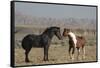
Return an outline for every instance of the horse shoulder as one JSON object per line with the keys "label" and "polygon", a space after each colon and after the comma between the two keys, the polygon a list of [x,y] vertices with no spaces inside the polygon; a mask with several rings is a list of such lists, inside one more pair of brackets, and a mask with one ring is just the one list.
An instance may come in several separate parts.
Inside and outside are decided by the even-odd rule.
{"label": "horse shoulder", "polygon": [[42,36],[41,37],[41,43],[46,44],[48,44],[50,41],[49,37],[46,35]]}

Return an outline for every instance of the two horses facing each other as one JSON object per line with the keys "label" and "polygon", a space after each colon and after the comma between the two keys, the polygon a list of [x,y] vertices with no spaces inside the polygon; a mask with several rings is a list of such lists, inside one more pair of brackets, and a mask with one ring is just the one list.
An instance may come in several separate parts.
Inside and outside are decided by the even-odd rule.
{"label": "two horses facing each other", "polygon": [[77,48],[77,59],[79,59],[80,49],[81,47],[82,49],[82,59],[86,58],[85,57],[85,46],[84,48],[86,40],[85,39],[83,36],[76,36],[73,32],[72,33],[70,29],[68,29],[64,28],[63,35],[64,37],[68,36],[69,40],[69,52],[68,50],[70,58],[73,59],[74,59],[75,48],[76,50]]}
{"label": "two horses facing each other", "polygon": [[[25,36],[22,40],[22,47],[25,51],[25,62],[30,62],[29,57],[28,59],[28,55],[32,47],[43,48],[44,50],[44,56],[43,60],[46,61],[48,61],[48,52],[51,42],[52,39],[55,34],[57,36],[59,40],[62,40],[62,37],[60,31],[60,27],[50,27],[46,29],[43,33],[39,35],[29,34]],[[85,43],[85,39],[83,37],[75,36],[74,33],[70,32],[70,30],[64,29],[63,35],[64,37],[68,36],[69,40],[69,52],[70,58],[72,58],[73,60],[74,56],[73,58],[74,54],[75,48],[77,48],[78,54],[77,58],[79,56],[80,48],[81,47],[82,47],[82,51],[83,51],[85,55],[85,51],[84,47]],[[70,53],[72,49],[72,54],[70,54]]]}

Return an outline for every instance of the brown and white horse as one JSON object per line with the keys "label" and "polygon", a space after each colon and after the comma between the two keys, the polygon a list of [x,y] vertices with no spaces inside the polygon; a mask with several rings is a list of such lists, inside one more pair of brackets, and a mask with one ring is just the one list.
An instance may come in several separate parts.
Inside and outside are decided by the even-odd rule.
{"label": "brown and white horse", "polygon": [[72,59],[73,61],[74,57],[75,49],[77,49],[77,59],[79,59],[80,49],[81,47],[82,49],[82,58],[85,58],[85,46],[84,48],[85,44],[85,38],[82,36],[76,36],[73,32],[72,33],[70,29],[68,29],[64,28],[63,36],[65,37],[68,36],[69,40],[69,53],[70,59]]}

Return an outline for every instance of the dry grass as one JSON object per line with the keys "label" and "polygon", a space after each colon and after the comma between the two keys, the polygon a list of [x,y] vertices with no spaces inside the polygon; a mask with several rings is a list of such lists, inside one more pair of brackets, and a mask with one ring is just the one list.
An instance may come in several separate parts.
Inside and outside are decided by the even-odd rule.
{"label": "dry grass", "polygon": [[[15,46],[14,44],[15,48],[15,54],[14,52],[15,56],[15,66],[31,65],[35,65],[48,64],[53,64],[62,63],[66,63],[81,62],[96,61],[97,61],[96,54],[96,48],[97,50],[96,45],[97,40],[96,42],[96,36],[93,36],[89,34],[88,33],[86,37],[85,37],[87,41],[86,46],[86,57],[83,61],[82,59],[82,55],[80,55],[80,59],[78,60],[75,59],[74,61],[70,60],[68,53],[68,39],[65,40],[66,41],[62,43],[60,42],[65,41],[63,40],[61,41],[57,39],[59,38],[55,37],[53,38],[52,41],[51,45],[49,49],[49,54],[48,58],[49,56],[49,61],[43,61],[43,49],[41,48],[32,48],[32,49],[29,54],[29,59],[32,61],[29,63],[25,63],[24,59],[25,59],[24,51],[21,47],[21,43],[16,41],[16,40],[21,41],[25,35],[30,34],[31,34],[35,33],[40,34],[39,31],[41,29],[37,29],[37,30],[33,28],[28,28],[30,29],[25,30],[27,29],[22,29],[22,31],[19,31],[19,32],[15,34]],[[18,49],[18,45],[20,46]],[[61,44],[63,45],[60,45]],[[76,58],[76,55],[75,56]]]}
{"label": "dry grass", "polygon": [[81,54],[80,56],[80,59],[78,60],[74,59],[76,60],[72,61],[69,59],[68,50],[68,46],[67,45],[65,46],[57,46],[53,45],[55,46],[51,45],[49,51],[49,61],[43,61],[43,49],[41,48],[32,48],[32,49],[29,54],[29,59],[32,61],[29,63],[25,63],[24,58],[25,58],[24,54],[24,50],[20,48],[19,49],[15,49],[15,65],[17,66],[30,65],[34,65],[49,64],[53,64],[62,63],[66,63],[81,62],[96,61],[96,46],[95,45],[93,46],[86,46],[86,57],[83,61],[82,58]]}

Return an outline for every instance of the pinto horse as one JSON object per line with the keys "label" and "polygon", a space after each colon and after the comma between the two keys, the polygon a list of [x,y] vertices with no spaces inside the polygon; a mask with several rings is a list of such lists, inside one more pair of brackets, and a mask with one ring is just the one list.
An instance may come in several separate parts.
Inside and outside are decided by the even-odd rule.
{"label": "pinto horse", "polygon": [[[85,38],[82,36],[76,36],[73,32],[72,33],[70,29],[68,29],[64,28],[63,36],[65,37],[68,36],[69,40],[69,53],[70,59],[74,59],[75,48],[76,49],[77,47],[77,60],[79,58],[80,50],[81,47],[82,49],[82,58],[85,58],[85,46],[84,48],[85,44]],[[71,53],[71,51],[72,51],[72,52]]]}
{"label": "pinto horse", "polygon": [[46,29],[43,33],[39,35],[29,34],[23,38],[22,43],[22,47],[25,51],[25,62],[29,62],[29,60],[28,55],[32,47],[43,48],[44,48],[44,61],[48,61],[48,50],[52,39],[55,34],[61,41],[62,37],[60,33],[60,28],[58,27],[50,27]]}

